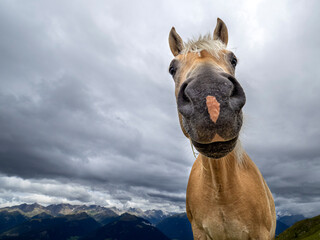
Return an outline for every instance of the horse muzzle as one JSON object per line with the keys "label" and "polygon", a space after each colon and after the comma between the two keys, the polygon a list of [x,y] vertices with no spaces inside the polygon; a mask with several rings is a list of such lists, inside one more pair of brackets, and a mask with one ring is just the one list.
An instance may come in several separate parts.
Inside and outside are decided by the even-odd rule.
{"label": "horse muzzle", "polygon": [[[202,65],[193,71],[182,84],[178,92],[177,101],[178,110],[182,117],[182,124],[184,129],[194,143],[195,147],[201,152],[200,145],[206,145],[217,142],[231,142],[234,148],[233,140],[238,137],[242,124],[243,119],[241,110],[245,103],[246,99],[244,91],[236,78],[229,74],[218,70],[210,65]],[[228,148],[222,147],[226,153]],[[211,145],[210,149],[214,147]],[[217,150],[220,148],[216,146]]]}

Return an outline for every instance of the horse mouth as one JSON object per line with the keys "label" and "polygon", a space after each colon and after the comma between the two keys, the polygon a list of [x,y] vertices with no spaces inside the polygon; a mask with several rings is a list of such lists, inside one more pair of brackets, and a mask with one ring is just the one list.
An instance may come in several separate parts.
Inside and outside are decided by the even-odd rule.
{"label": "horse mouth", "polygon": [[228,141],[216,142],[209,143],[207,144],[199,143],[191,139],[192,143],[197,150],[202,154],[210,158],[215,158],[215,159],[224,157],[234,149],[237,143],[238,137],[238,136]]}

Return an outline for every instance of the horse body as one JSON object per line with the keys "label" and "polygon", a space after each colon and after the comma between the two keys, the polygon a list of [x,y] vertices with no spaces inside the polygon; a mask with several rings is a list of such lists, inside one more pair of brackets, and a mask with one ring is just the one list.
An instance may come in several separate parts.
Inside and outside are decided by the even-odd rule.
{"label": "horse body", "polygon": [[257,167],[248,156],[244,153],[242,163],[238,162],[236,154],[233,152],[222,159],[211,159],[201,154],[200,153],[192,168],[189,179],[187,190],[187,214],[191,223],[195,240],[211,240],[255,239],[268,240],[273,239],[275,231],[275,209],[273,199],[270,191]]}
{"label": "horse body", "polygon": [[184,134],[198,151],[199,155],[192,168],[188,183],[186,204],[188,217],[191,223],[195,240],[232,240],[253,239],[269,240],[274,239],[276,223],[276,217],[273,197],[259,170],[242,148],[238,138],[243,121],[242,108],[245,104],[246,100],[245,94],[240,84],[235,77],[235,70],[237,63],[237,59],[233,52],[226,49],[228,41],[228,30],[223,21],[218,18],[217,25],[214,32],[213,37],[207,36],[184,43],[173,27],[169,35],[169,45],[174,58],[170,65],[169,70],[175,83],[175,93],[177,101],[178,114],[181,128]]}

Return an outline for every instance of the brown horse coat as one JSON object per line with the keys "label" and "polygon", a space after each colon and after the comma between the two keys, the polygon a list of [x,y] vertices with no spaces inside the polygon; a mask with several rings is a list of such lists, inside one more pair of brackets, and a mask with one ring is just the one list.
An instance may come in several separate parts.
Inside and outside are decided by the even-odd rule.
{"label": "brown horse coat", "polygon": [[212,239],[216,240],[233,239],[254,239],[269,240],[274,238],[276,223],[274,202],[271,193],[260,172],[248,155],[244,153],[244,158],[240,164],[233,151],[230,154],[221,159],[209,159],[200,153],[193,166],[190,175],[187,190],[187,214],[192,226],[194,238],[198,240]]}

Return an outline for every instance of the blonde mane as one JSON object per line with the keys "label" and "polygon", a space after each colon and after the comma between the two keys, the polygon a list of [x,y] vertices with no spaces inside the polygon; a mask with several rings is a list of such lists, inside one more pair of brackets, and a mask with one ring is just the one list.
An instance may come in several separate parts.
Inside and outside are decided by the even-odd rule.
{"label": "blonde mane", "polygon": [[197,38],[199,39],[191,39],[184,43],[184,48],[181,53],[181,54],[185,54],[190,52],[199,53],[204,50],[208,51],[211,54],[218,58],[219,58],[219,52],[224,49],[226,49],[226,46],[222,41],[218,40],[214,40],[211,34],[207,34],[203,36],[201,35]]}

